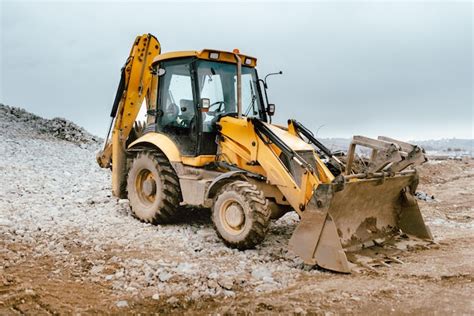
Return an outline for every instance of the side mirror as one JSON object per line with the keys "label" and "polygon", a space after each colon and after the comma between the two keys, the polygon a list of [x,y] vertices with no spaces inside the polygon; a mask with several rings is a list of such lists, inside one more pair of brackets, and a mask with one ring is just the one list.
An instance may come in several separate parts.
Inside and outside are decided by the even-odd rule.
{"label": "side mirror", "polygon": [[200,102],[201,110],[201,112],[208,112],[210,107],[210,99],[206,98],[202,98]]}
{"label": "side mirror", "polygon": [[273,116],[275,113],[275,104],[268,104],[267,108],[267,112],[269,116]]}

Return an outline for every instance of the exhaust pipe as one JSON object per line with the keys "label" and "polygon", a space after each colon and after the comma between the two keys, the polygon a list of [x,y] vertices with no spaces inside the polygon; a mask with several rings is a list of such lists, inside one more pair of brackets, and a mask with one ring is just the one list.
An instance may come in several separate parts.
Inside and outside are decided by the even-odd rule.
{"label": "exhaust pipe", "polygon": [[237,50],[234,50],[234,55],[237,61],[237,106],[238,118],[240,119],[242,116],[242,98],[241,79],[241,74],[242,66],[241,59],[239,55]]}

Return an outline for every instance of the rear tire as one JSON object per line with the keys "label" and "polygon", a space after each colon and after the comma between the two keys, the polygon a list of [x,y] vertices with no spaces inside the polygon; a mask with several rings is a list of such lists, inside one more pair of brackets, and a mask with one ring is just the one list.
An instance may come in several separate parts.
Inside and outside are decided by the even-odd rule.
{"label": "rear tire", "polygon": [[228,184],[224,185],[216,197],[212,209],[212,219],[218,236],[230,247],[242,250],[252,248],[263,241],[268,230],[271,211],[262,191],[259,190],[256,185],[243,181],[235,181]]}
{"label": "rear tire", "polygon": [[142,151],[133,160],[128,174],[127,185],[128,197],[133,214],[142,221],[157,224],[168,223],[173,221],[176,217],[178,213],[179,204],[181,200],[181,194],[178,177],[164,154],[156,151]]}

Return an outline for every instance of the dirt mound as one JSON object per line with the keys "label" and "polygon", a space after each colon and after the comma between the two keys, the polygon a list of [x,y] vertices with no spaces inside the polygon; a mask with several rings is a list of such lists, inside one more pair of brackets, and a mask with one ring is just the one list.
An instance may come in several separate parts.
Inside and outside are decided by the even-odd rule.
{"label": "dirt mound", "polygon": [[78,144],[95,144],[101,141],[99,138],[91,134],[81,127],[70,121],[63,118],[44,119],[21,108],[0,104],[0,124],[7,129],[17,131],[22,129],[26,129],[30,131],[35,131],[42,135],[49,136]]}
{"label": "dirt mound", "polygon": [[473,161],[469,160],[465,162],[458,162],[451,160],[446,160],[442,161],[430,161],[424,164],[419,168],[418,167],[420,178],[420,183],[429,184],[443,184],[457,179],[464,173],[471,171],[473,166]]}

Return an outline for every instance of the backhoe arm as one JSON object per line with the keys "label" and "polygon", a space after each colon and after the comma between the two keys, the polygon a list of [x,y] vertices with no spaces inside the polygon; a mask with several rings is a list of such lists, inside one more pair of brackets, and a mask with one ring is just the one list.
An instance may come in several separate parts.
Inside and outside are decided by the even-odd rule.
{"label": "backhoe arm", "polygon": [[[144,100],[147,99],[147,106],[155,102],[156,94],[151,87],[157,84],[157,76],[154,74],[151,66],[154,58],[161,53],[160,43],[152,34],[145,34],[136,38],[132,47],[130,53],[122,70],[121,77],[117,92],[111,112],[111,122],[107,136],[104,144],[104,148],[97,154],[97,162],[103,168],[107,168],[112,167],[112,191],[115,196],[121,196],[125,183],[126,164],[125,153],[125,144],[129,136]],[[110,132],[113,133],[109,140]]]}

